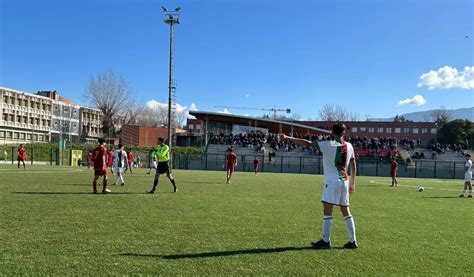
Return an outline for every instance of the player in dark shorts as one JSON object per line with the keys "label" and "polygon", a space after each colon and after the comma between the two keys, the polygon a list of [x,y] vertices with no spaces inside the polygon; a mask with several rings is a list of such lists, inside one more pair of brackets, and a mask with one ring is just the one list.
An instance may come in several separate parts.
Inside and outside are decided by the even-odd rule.
{"label": "player in dark shorts", "polygon": [[177,193],[178,189],[176,185],[175,181],[171,173],[171,170],[169,166],[170,155],[169,152],[169,146],[164,143],[164,138],[160,137],[158,139],[158,144],[155,150],[155,154],[158,160],[158,163],[154,180],[153,187],[150,191],[146,192],[153,194],[155,191],[158,184],[160,175],[162,174],[166,174],[168,178],[171,182],[174,188],[173,192]]}

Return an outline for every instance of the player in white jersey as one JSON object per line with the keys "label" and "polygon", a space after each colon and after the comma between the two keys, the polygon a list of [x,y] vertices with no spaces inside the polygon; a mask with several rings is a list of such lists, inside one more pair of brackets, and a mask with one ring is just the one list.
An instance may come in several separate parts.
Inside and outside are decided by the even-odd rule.
{"label": "player in white jersey", "polygon": [[471,157],[470,154],[465,154],[466,164],[465,162],[464,173],[464,189],[462,193],[459,197],[464,197],[467,189],[468,191],[469,189],[469,195],[466,197],[472,198],[472,162],[470,158]]}
{"label": "player in white jersey", "polygon": [[114,151],[113,167],[117,175],[117,178],[114,184],[115,185],[119,184],[121,181],[121,186],[124,186],[125,184],[123,176],[124,169],[127,168],[128,164],[127,158],[127,154],[124,150],[123,151],[124,147],[122,144],[118,144],[118,149]]}
{"label": "player in white jersey", "polygon": [[[349,209],[349,193],[355,192],[356,166],[354,151],[352,145],[344,140],[345,124],[338,123],[333,126],[332,130],[335,140],[319,141],[315,143],[318,150],[322,152],[323,156],[324,180],[324,186],[322,198],[323,208],[323,232],[321,240],[312,243],[314,248],[322,249],[331,247],[330,236],[331,236],[332,214],[334,205],[339,206],[345,221],[349,237],[349,241],[343,247],[353,249],[358,248],[356,238],[354,221]],[[295,138],[283,135],[283,139],[289,139],[297,143],[309,146],[314,144],[308,140]],[[347,171],[350,166],[350,174],[352,175],[348,176]]]}

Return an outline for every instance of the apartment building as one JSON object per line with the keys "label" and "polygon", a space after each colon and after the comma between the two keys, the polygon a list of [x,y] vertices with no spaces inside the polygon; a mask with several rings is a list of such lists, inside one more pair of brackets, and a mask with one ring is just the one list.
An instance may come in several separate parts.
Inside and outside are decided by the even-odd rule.
{"label": "apartment building", "polygon": [[80,129],[80,141],[84,143],[97,143],[97,139],[103,136],[102,130],[102,126],[103,114],[100,110],[92,108],[84,107],[80,107],[79,111],[80,115],[80,119],[79,123]]}
{"label": "apartment building", "polygon": [[0,141],[5,144],[12,143],[50,142],[51,138],[52,112],[53,100],[47,97],[42,96],[8,88],[0,87],[0,108],[2,115],[0,118]]}
{"label": "apartment building", "polygon": [[51,139],[52,142],[57,142],[61,139],[65,140],[72,143],[80,143],[80,107],[71,101],[63,97],[61,97],[57,91],[38,91],[37,94],[43,96],[53,99],[52,114]]}

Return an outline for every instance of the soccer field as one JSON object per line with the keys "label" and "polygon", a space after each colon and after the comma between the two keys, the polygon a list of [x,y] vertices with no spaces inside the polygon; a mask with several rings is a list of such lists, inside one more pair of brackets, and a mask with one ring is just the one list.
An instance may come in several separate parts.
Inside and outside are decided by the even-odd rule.
{"label": "soccer field", "polygon": [[[110,186],[112,195],[91,194],[92,170],[49,166],[29,166],[25,172],[10,165],[1,165],[0,170],[0,252],[0,275],[115,275],[150,274],[175,275],[242,274],[293,275],[347,274],[372,275],[376,274],[473,275],[472,262],[474,250],[474,200],[467,198],[458,198],[464,180],[400,179],[400,188],[389,188],[390,178],[359,177],[357,191],[350,197],[360,249],[348,250],[341,248],[348,238],[341,213],[335,209],[332,232],[333,250],[314,250],[309,247],[311,241],[320,240],[322,215],[321,206],[322,176],[289,174],[259,174],[235,172],[232,185],[225,185],[225,172],[187,171],[174,171],[180,192],[174,194],[168,179],[162,179],[155,195],[144,194],[151,187],[153,178],[144,169],[125,175],[126,187]],[[426,190],[420,193],[416,189],[422,184]]]}

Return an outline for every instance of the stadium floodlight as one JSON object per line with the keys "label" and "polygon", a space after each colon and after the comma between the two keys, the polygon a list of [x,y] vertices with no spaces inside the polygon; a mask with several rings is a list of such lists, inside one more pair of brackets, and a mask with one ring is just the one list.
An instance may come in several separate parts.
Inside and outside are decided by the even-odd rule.
{"label": "stadium floodlight", "polygon": [[173,68],[174,56],[174,42],[173,38],[174,30],[174,24],[180,24],[179,15],[180,7],[176,7],[173,11],[169,11],[166,7],[162,6],[164,14],[164,22],[170,26],[169,37],[170,37],[169,42],[169,68],[168,91],[168,120],[167,124],[168,130],[168,144],[171,151],[172,143],[172,127],[173,129],[172,122],[172,95],[176,88],[175,82],[173,78],[173,72],[174,66]]}

